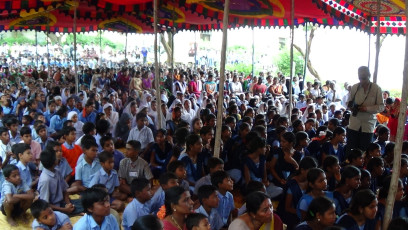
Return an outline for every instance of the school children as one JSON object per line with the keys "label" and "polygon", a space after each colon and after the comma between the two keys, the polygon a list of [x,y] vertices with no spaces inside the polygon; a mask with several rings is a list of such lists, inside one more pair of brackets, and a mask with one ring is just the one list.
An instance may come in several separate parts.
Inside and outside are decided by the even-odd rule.
{"label": "school children", "polygon": [[50,205],[44,200],[39,199],[32,203],[30,210],[34,218],[32,225],[31,225],[33,230],[42,229],[48,229],[53,230],[51,229],[67,230],[72,229],[72,225],[69,217],[65,214],[58,211],[53,211]]}

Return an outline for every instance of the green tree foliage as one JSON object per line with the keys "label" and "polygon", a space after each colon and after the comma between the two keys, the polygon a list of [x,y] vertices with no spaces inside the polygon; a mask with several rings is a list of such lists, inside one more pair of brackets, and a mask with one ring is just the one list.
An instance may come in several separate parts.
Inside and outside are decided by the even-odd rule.
{"label": "green tree foliage", "polygon": [[[278,71],[282,72],[282,74],[286,76],[290,76],[290,53],[289,49],[283,49],[276,57],[274,61],[278,69]],[[293,57],[295,64],[295,74],[298,73],[303,73],[304,67],[304,60],[298,51],[294,50],[294,59]]]}

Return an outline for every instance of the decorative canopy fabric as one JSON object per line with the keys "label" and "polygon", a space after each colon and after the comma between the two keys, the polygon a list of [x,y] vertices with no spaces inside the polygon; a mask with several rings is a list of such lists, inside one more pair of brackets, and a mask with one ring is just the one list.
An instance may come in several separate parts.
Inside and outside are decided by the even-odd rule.
{"label": "decorative canopy fabric", "polygon": [[[52,32],[72,32],[74,10],[77,9],[77,26],[76,31],[81,32],[93,31],[98,29],[137,33],[153,33],[153,0],[70,0],[66,1],[60,0],[0,0],[0,30],[20,30],[25,29],[48,30]],[[349,25],[371,33],[376,32],[376,0],[295,0],[295,19],[292,23],[290,16],[290,0],[231,0],[231,5],[228,28],[234,28],[246,26],[255,27],[282,27],[294,24],[296,26],[311,23],[326,26],[342,26]],[[162,30],[168,30],[172,28],[179,30],[197,30],[204,31],[222,28],[223,8],[224,0],[159,0],[159,23]],[[404,11],[405,6],[401,0],[382,0],[380,33],[386,33],[401,34],[406,32]]]}

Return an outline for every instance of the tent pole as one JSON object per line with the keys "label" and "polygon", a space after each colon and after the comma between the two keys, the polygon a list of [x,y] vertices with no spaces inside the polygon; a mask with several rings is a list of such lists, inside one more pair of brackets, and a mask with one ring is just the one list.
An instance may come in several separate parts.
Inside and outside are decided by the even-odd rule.
{"label": "tent pole", "polygon": [[160,76],[158,60],[158,55],[157,53],[158,49],[157,42],[158,38],[157,33],[158,33],[157,29],[158,19],[158,15],[157,11],[158,5],[158,0],[154,0],[154,49],[155,69],[155,78],[156,98],[157,104],[156,102],[157,108],[157,117],[158,121],[157,121],[159,130],[160,128],[165,128],[163,127],[162,126],[162,119],[161,102],[160,81]]}
{"label": "tent pole", "polygon": [[[78,93],[79,89],[79,82],[77,70],[77,41],[76,37],[77,23],[77,7],[76,5],[74,12],[74,19],[73,28],[74,46],[74,67],[75,85],[75,91],[77,95]],[[80,3],[78,2],[77,2],[78,4]]]}
{"label": "tent pole", "polygon": [[35,35],[36,49],[36,65],[38,69],[38,41],[37,30],[35,31]]}
{"label": "tent pole", "polygon": [[195,37],[194,50],[195,48],[194,63],[194,70],[193,72],[197,70],[197,45],[198,47],[197,42],[197,32],[195,31],[194,33]]}
{"label": "tent pole", "polygon": [[221,133],[224,108],[223,106],[224,94],[225,71],[226,55],[227,43],[228,23],[228,19],[230,7],[230,0],[225,0],[224,6],[223,27],[223,34],[222,41],[221,56],[220,69],[219,92],[218,97],[217,116],[216,129],[215,142],[214,155],[215,157],[219,157],[220,153],[221,139]]}
{"label": "tent pole", "polygon": [[252,27],[252,76],[254,76],[254,65],[255,59],[254,61],[255,46],[255,36],[254,27]]}
{"label": "tent pole", "polygon": [[[406,36],[405,45],[405,57],[404,64],[403,79],[401,101],[399,114],[398,121],[398,125],[396,139],[396,143],[394,153],[393,168],[390,187],[385,207],[386,207],[385,212],[383,224],[383,229],[387,229],[392,216],[396,193],[397,193],[399,176],[400,175],[401,157],[402,148],[404,131],[405,127],[406,113],[408,93],[407,89],[408,85],[408,36]],[[406,19],[406,23],[408,23],[408,9],[405,8]],[[408,0],[405,0],[405,4],[408,5]]]}
{"label": "tent pole", "polygon": [[371,57],[371,33],[369,33],[369,43],[368,50],[369,48],[368,53],[368,65],[367,65],[369,69],[370,67],[370,63],[371,59],[370,61]]}
{"label": "tent pole", "polygon": [[102,66],[102,37],[101,39],[102,34],[102,30],[100,28],[99,30],[99,39],[100,53],[99,62],[100,64],[98,65]]}
{"label": "tent pole", "polygon": [[305,54],[304,66],[303,75],[303,86],[307,85],[305,83],[305,77],[307,68],[308,54],[308,25],[309,24],[305,23],[305,39],[306,43]]}
{"label": "tent pole", "polygon": [[47,35],[46,33],[47,39],[46,38],[47,42],[47,65],[48,75],[48,79],[51,79],[51,73],[50,60],[49,43],[49,32],[50,28],[49,23],[49,17],[50,13],[48,11],[47,24]]}
{"label": "tent pole", "polygon": [[380,44],[380,22],[381,0],[377,0],[377,28],[376,33],[377,31],[376,38],[376,51],[375,64],[375,68],[373,76],[373,82],[376,83],[377,83],[377,79],[379,62]]}
{"label": "tent pole", "polygon": [[293,105],[292,89],[293,73],[293,53],[294,35],[294,11],[295,5],[294,0],[291,0],[291,36],[290,55],[290,75],[289,92],[289,114],[288,118],[292,117],[291,116]]}
{"label": "tent pole", "polygon": [[127,55],[127,47],[128,41],[127,43],[128,37],[128,31],[126,31],[125,38],[126,36],[125,43],[125,61],[126,63]]}

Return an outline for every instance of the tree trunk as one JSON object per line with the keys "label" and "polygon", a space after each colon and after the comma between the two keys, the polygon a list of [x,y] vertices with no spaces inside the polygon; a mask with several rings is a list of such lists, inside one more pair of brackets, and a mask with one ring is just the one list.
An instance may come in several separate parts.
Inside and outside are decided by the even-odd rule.
{"label": "tree trunk", "polygon": [[160,33],[160,39],[161,43],[163,46],[167,55],[167,64],[171,64],[172,62],[172,41],[173,37],[171,33],[167,32],[166,31],[167,35],[167,42],[166,40],[163,33]]}
{"label": "tree trunk", "polygon": [[[310,32],[308,41],[307,46],[307,53],[306,51],[307,57],[307,67],[310,73],[316,78],[320,81],[321,81],[321,79],[316,69],[314,68],[310,59],[310,55],[312,42],[314,37],[314,33],[316,29],[316,27],[312,27],[311,31]],[[305,53],[298,45],[294,44],[293,43],[294,48],[299,51],[299,52],[304,59],[305,57]]]}
{"label": "tree trunk", "polygon": [[61,38],[63,37],[59,36],[59,37],[57,36],[53,33],[49,33],[48,36],[51,42],[54,43],[61,44]]}

